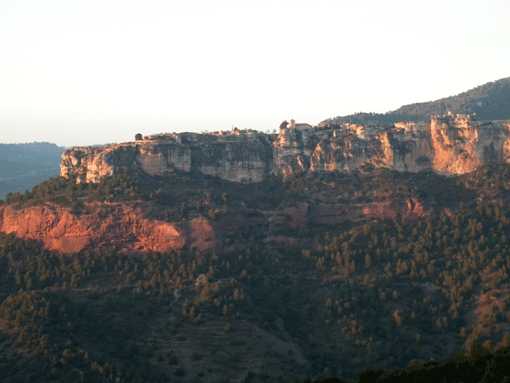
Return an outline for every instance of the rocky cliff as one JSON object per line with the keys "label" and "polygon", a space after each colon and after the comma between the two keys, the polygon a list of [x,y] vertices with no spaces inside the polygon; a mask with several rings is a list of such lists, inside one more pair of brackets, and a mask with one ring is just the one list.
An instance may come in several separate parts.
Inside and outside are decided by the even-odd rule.
{"label": "rocky cliff", "polygon": [[307,124],[295,124],[293,120],[276,135],[269,135],[250,130],[203,134],[188,133],[151,135],[136,141],[100,147],[73,148],[62,154],[61,175],[65,177],[77,173],[81,182],[98,182],[102,177],[114,174],[126,169],[133,173],[143,173],[151,175],[163,175],[177,170],[217,176],[230,181],[243,182],[258,182],[271,174],[282,174],[287,177],[295,173],[314,172],[348,171],[365,166],[412,172],[429,169],[444,174],[461,174],[471,172],[484,163],[510,162],[510,121],[477,122],[466,115],[449,115],[432,118],[430,122],[408,122],[396,123],[389,126],[369,126],[348,124],[311,126]]}
{"label": "rocky cliff", "polygon": [[214,134],[196,134],[192,133],[170,134],[162,134],[147,136],[140,140],[114,145],[109,145],[101,147],[89,147],[75,148],[68,150],[62,154],[61,175],[67,177],[72,174],[78,174],[81,182],[97,182],[103,177],[115,174],[126,169],[132,173],[144,173],[150,175],[164,175],[178,170],[183,171],[200,173],[220,177],[227,180],[242,182],[254,182],[261,181],[270,171],[272,164],[272,150],[270,142],[270,136],[253,131],[236,131]]}

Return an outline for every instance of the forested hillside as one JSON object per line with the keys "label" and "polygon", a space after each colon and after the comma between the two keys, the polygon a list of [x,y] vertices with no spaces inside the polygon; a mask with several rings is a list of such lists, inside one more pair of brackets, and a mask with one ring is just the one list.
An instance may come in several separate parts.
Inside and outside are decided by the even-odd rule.
{"label": "forested hillside", "polygon": [[[92,249],[66,256],[44,249],[37,243],[2,234],[0,241],[0,368],[4,382],[140,382],[151,381],[244,382],[293,381],[324,376],[361,381],[426,369],[440,368],[445,365],[429,361],[451,357],[470,374],[471,359],[481,375],[494,370],[495,380],[510,343],[509,253],[510,249],[509,165],[490,165],[470,174],[449,178],[432,173],[411,174],[365,169],[345,174],[319,174],[283,181],[278,177],[267,181],[264,187],[272,189],[271,199],[252,185],[241,185],[203,176],[195,178],[182,174],[152,179],[135,179],[126,174],[108,178],[98,185],[76,185],[73,180],[49,180],[28,193],[11,196],[8,201],[16,209],[48,202],[69,207],[76,216],[92,214],[100,205],[129,200],[153,205],[164,219],[180,221],[200,216],[214,222],[243,209],[255,224],[240,228],[236,235],[229,234],[214,252],[201,252],[188,246],[161,252],[125,253]],[[321,222],[315,211],[321,206],[362,207],[386,206],[390,200],[413,204],[413,210],[397,210],[390,215],[349,216],[334,223]],[[307,216],[298,215],[304,203],[310,205]]]}
{"label": "forested hillside", "polygon": [[476,114],[476,118],[481,121],[510,119],[510,78],[506,78],[482,85],[457,95],[444,98],[434,101],[410,104],[384,114],[374,113],[365,113],[361,112],[356,114],[345,116],[340,116],[323,121],[321,124],[340,124],[344,123],[361,124],[390,124],[403,121],[429,121],[431,115],[444,115],[450,110],[454,113],[471,114]]}

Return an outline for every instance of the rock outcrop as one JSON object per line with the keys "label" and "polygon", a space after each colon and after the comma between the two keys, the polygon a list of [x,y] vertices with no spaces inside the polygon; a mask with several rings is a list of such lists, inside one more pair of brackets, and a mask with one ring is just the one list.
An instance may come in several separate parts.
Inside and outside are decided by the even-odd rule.
{"label": "rock outcrop", "polygon": [[76,215],[68,208],[48,203],[41,206],[33,206],[20,209],[10,205],[0,206],[0,232],[13,233],[18,237],[39,241],[45,248],[65,253],[79,252],[85,250],[117,251],[130,253],[146,251],[164,251],[170,248],[180,248],[185,245],[204,252],[209,252],[223,246],[222,242],[226,237],[231,236],[251,224],[246,218],[246,211],[231,211],[215,221],[208,220],[200,216],[187,220],[168,222],[156,218],[156,208],[141,201],[119,202],[97,205],[92,214]]}
{"label": "rock outcrop", "polygon": [[314,127],[307,124],[296,124],[293,120],[276,135],[265,134],[250,130],[203,134],[188,133],[151,135],[137,141],[100,147],[74,148],[62,153],[61,175],[65,177],[77,173],[81,182],[98,182],[102,177],[114,174],[126,169],[133,173],[143,173],[151,175],[163,175],[177,170],[217,176],[230,181],[243,182],[257,182],[272,174],[283,174],[286,178],[296,173],[317,172],[347,171],[366,166],[413,172],[432,170],[442,174],[461,174],[473,171],[483,164],[510,161],[510,121],[479,122],[472,120],[470,116],[449,114],[441,117],[432,117],[431,122],[409,122],[395,123],[390,126],[336,125],[322,125]]}
{"label": "rock outcrop", "polygon": [[72,174],[79,174],[79,182],[97,182],[102,178],[126,170],[132,173],[144,173],[150,175],[164,175],[178,170],[189,172],[195,172],[220,177],[230,181],[247,182],[259,182],[270,172],[272,165],[272,150],[269,136],[255,131],[235,131],[216,134],[196,134],[192,133],[170,134],[162,134],[147,136],[140,140],[120,144],[97,147],[74,148],[62,153],[61,175],[67,177]]}

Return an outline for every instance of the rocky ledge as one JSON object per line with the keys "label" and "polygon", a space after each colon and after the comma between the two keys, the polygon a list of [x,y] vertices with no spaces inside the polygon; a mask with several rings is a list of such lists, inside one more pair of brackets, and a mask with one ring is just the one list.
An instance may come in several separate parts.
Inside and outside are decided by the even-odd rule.
{"label": "rocky ledge", "polygon": [[490,163],[510,162],[510,121],[475,121],[470,115],[455,115],[450,113],[445,116],[433,116],[430,122],[403,122],[390,125],[319,125],[297,124],[292,120],[288,125],[281,128],[279,134],[266,134],[251,130],[237,130],[209,134],[181,133],[149,135],[132,142],[100,147],[80,147],[69,149],[62,154],[61,175],[65,177],[76,173],[80,182],[98,182],[101,178],[126,170],[134,174],[163,175],[177,170],[217,176],[230,181],[241,182],[259,182],[269,175],[278,174],[288,177],[296,173],[317,172],[347,171],[366,166],[413,172],[430,170],[443,174],[463,174],[476,170],[479,166]]}

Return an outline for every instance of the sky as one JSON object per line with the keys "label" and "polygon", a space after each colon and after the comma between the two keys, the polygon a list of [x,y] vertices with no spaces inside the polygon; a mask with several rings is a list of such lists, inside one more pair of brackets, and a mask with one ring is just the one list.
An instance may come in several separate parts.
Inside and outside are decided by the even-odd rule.
{"label": "sky", "polygon": [[362,111],[383,113],[411,103],[430,101],[458,94],[483,84],[510,76],[510,0],[434,0],[422,1],[372,0],[294,1],[192,0],[0,0],[0,143],[49,142],[68,147],[131,141],[138,132],[144,135],[166,132],[197,132],[230,130],[234,127],[265,131],[277,129],[282,121],[292,119],[314,125],[328,118]]}

